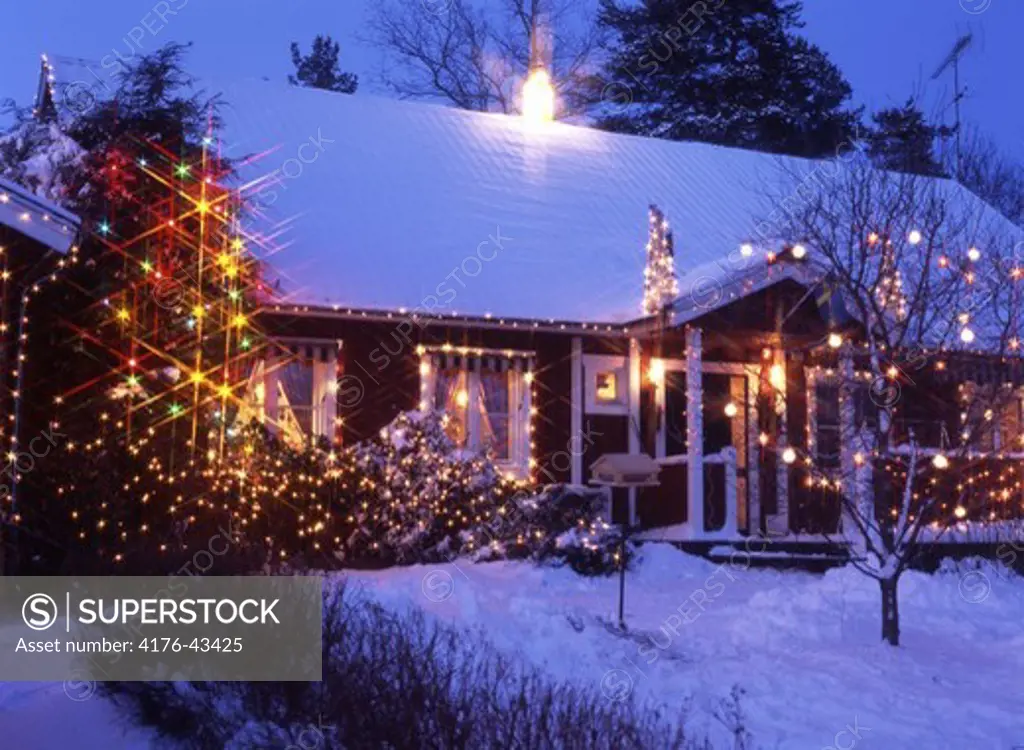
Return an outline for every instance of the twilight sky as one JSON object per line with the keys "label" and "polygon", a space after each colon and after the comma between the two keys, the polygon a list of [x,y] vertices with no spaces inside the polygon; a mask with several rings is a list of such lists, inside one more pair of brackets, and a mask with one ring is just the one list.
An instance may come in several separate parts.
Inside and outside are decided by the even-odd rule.
{"label": "twilight sky", "polygon": [[[170,40],[195,42],[189,65],[196,75],[224,78],[260,76],[283,79],[291,69],[287,46],[294,40],[306,47],[315,33],[329,33],[341,41],[343,68],[361,74],[361,93],[379,90],[373,79],[381,54],[356,40],[372,0],[167,0],[166,4],[151,0],[18,0],[0,28],[0,98],[13,97],[21,104],[32,103],[40,53],[98,61],[115,50],[127,58],[131,49],[149,51]],[[931,82],[931,74],[959,34],[971,30],[976,38],[961,67],[962,80],[968,87],[963,119],[982,128],[1010,152],[1024,159],[1024,80],[1021,53],[1024,46],[1024,3],[1019,0],[805,0],[806,35],[830,55],[853,86],[856,103],[873,108],[903,102],[911,92],[921,92],[929,112],[936,112],[952,91],[951,77]],[[161,4],[177,12],[162,23],[152,9]],[[437,5],[443,0],[402,0]]]}

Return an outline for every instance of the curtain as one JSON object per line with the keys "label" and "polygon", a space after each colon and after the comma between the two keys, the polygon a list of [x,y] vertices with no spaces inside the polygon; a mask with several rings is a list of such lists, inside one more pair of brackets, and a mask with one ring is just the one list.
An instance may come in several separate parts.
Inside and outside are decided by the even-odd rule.
{"label": "curtain", "polygon": [[509,372],[500,372],[492,370],[482,370],[480,374],[481,392],[478,397],[477,402],[480,418],[480,446],[489,450],[495,459],[508,459],[510,455],[509,432],[510,406]]}
{"label": "curtain", "polygon": [[466,443],[466,426],[467,406],[466,395],[460,399],[460,394],[466,394],[467,389],[466,372],[461,370],[447,369],[438,372],[436,378],[434,408],[446,413],[449,418],[446,431],[455,444],[460,447],[464,447]]}
{"label": "curtain", "polygon": [[279,406],[283,422],[287,423],[289,411],[303,437],[307,439],[313,435],[312,419],[313,415],[314,370],[312,359],[296,358],[286,364],[280,371],[280,383],[284,398]]}

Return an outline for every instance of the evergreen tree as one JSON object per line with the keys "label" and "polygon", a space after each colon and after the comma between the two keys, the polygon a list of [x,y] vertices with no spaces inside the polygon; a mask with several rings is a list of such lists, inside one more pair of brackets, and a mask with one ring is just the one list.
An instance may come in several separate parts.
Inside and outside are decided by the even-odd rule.
{"label": "evergreen tree", "polygon": [[[225,185],[231,166],[217,156],[217,101],[197,92],[184,67],[185,46],[172,44],[138,60],[123,72],[113,96],[68,121],[66,131],[85,151],[77,170],[86,187],[64,201],[81,214],[85,231],[80,250],[65,263],[61,274],[34,296],[22,403],[23,429],[59,424],[63,438],[43,469],[26,475],[18,505],[24,509],[22,558],[57,561],[92,554],[117,562],[126,542],[148,548],[146,537],[189,532],[199,515],[169,516],[166,501],[150,505],[170,484],[178,489],[171,499],[188,500],[205,464],[228,450],[255,335],[250,329],[250,315],[258,289],[259,268],[248,252],[238,219],[241,208],[237,193]],[[66,501],[81,492],[84,506],[66,512]]]}
{"label": "evergreen tree", "polygon": [[878,167],[895,171],[926,175],[939,175],[944,172],[936,156],[935,145],[936,138],[949,134],[947,128],[930,124],[911,98],[904,105],[880,110],[872,115],[874,126],[868,134],[868,154]]}
{"label": "evergreen tree", "polygon": [[820,49],[799,36],[801,3],[784,0],[734,0],[694,3],[690,0],[645,0],[638,4],[627,4],[621,0],[602,0],[598,23],[611,34],[610,53],[602,73],[594,79],[590,90],[600,128],[679,140],[692,140],[811,157],[834,155],[837,148],[854,135],[860,112],[844,109],[852,90],[839,70]]}
{"label": "evergreen tree", "polygon": [[291,57],[296,70],[295,75],[289,75],[289,82],[293,85],[324,89],[341,93],[352,94],[356,92],[358,85],[358,77],[354,74],[341,71],[339,65],[339,44],[329,36],[316,35],[309,55],[301,55],[298,43],[291,43]]}

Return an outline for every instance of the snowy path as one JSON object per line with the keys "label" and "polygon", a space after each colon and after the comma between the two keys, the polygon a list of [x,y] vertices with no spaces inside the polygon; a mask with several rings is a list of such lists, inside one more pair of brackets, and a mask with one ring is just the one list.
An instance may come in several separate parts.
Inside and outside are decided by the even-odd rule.
{"label": "snowy path", "polygon": [[617,579],[583,579],[566,570],[538,569],[522,563],[420,567],[351,575],[376,597],[395,606],[419,605],[438,616],[481,629],[498,647],[522,653],[552,674],[597,685],[613,700],[628,692],[675,709],[689,704],[688,726],[731,747],[713,713],[735,683],[747,691],[742,703],[758,747],[813,750],[833,746],[886,750],[922,747],[956,750],[1008,750],[1024,743],[1024,711],[1020,682],[1024,660],[1024,580],[995,576],[907,573],[901,585],[903,647],[897,650],[879,644],[878,587],[852,570],[837,570],[824,575],[722,568],[664,545],[646,545],[640,568],[627,579],[627,620],[635,638],[616,637],[604,627],[616,608]]}

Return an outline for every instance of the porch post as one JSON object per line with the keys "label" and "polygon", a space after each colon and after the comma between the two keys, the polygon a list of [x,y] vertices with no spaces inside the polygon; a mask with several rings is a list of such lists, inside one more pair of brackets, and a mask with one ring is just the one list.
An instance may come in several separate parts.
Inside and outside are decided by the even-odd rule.
{"label": "porch post", "polygon": [[[641,441],[640,437],[641,423],[640,395],[642,374],[641,369],[641,354],[638,339],[631,338],[629,342],[629,357],[628,364],[629,368],[628,421],[628,453],[639,453],[641,449]],[[629,525],[636,525],[636,505],[637,489],[632,487],[628,489],[629,497]]]}
{"label": "porch post", "polygon": [[276,435],[278,431],[279,407],[278,388],[280,360],[278,352],[272,344],[264,363],[264,398],[263,421],[270,433]]}
{"label": "porch post", "polygon": [[737,507],[738,503],[737,490],[737,451],[735,447],[729,446],[722,451],[724,458],[725,494],[725,520],[720,533],[727,539],[734,539],[738,534],[738,516]]}
{"label": "porch post", "polygon": [[571,418],[570,432],[571,436],[570,445],[577,446],[575,450],[571,450],[572,458],[570,482],[574,485],[583,485],[583,432],[582,419],[584,406],[583,387],[582,337],[573,337],[571,344]]}
{"label": "porch post", "polygon": [[855,502],[857,468],[854,457],[857,439],[855,422],[856,418],[853,394],[855,374],[851,344],[847,341],[841,350],[839,364],[839,399],[841,492],[841,498],[840,531],[845,533],[857,529],[848,512],[848,502]]}
{"label": "porch post", "polygon": [[788,501],[789,467],[782,458],[786,448],[790,446],[787,421],[787,406],[788,392],[786,358],[785,352],[781,348],[774,351],[771,377],[777,428],[777,443],[778,457],[775,464],[776,472],[776,512],[767,518],[767,530],[770,535],[785,535],[788,531]]}
{"label": "porch post", "polygon": [[686,412],[687,426],[686,436],[688,477],[687,483],[688,522],[694,537],[698,538],[704,535],[703,437],[702,392],[702,336],[699,328],[686,328],[686,355],[687,365],[686,390],[687,408]]}

